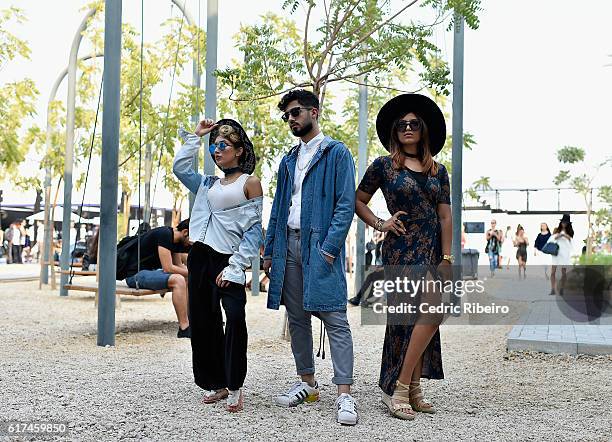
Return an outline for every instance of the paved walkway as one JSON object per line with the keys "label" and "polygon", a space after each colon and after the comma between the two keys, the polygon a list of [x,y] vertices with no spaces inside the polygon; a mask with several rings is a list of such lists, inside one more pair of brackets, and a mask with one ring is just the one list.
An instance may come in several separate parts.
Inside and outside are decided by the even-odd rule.
{"label": "paved walkway", "polygon": [[[507,337],[507,350],[525,350],[538,351],[546,353],[559,353],[599,355],[612,354],[612,315],[609,304],[609,293],[607,294],[608,311],[599,312],[591,305],[586,305],[583,294],[578,293],[552,296],[547,294],[550,290],[550,282],[543,276],[543,268],[538,267],[536,272],[530,272],[528,268],[528,282],[522,291],[523,300],[531,297],[530,306],[527,312],[521,319],[518,325],[514,326]],[[507,285],[516,287],[516,283]]]}
{"label": "paved walkway", "polygon": [[507,342],[507,350],[529,350],[550,353],[587,354],[594,355],[612,354],[612,318],[608,316],[599,319],[598,323],[580,322],[567,318],[557,304],[552,302],[534,302],[525,323],[514,326],[508,335]]}

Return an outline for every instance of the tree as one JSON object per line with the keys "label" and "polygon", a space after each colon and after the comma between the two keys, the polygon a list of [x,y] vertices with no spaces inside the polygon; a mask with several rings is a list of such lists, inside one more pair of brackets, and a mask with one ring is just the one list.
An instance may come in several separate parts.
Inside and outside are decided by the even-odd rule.
{"label": "tree", "polygon": [[472,185],[463,192],[464,198],[467,197],[472,199],[477,202],[481,202],[481,197],[480,193],[492,190],[490,183],[490,177],[481,176],[481,177],[472,183]]}
{"label": "tree", "polygon": [[[585,161],[585,151],[582,147],[566,146],[557,150],[557,158],[560,163],[570,168],[562,169],[554,179],[554,184],[558,186],[563,183],[567,182],[576,192],[582,196],[585,203],[587,215],[587,256],[591,256],[594,234],[594,227],[592,222],[593,208],[593,200],[592,196],[593,188],[593,183],[601,169],[612,166],[612,158],[608,158],[594,167],[590,167]],[[610,196],[605,186],[602,195],[604,198]]]}
{"label": "tree", "polygon": [[[197,38],[201,48],[205,46],[205,32],[189,26],[183,18],[172,18],[161,24],[165,31],[159,41],[144,44],[142,91],[142,141],[140,137],[140,35],[131,24],[123,24],[122,45],[120,145],[119,158],[119,173],[120,193],[124,195],[124,204],[129,208],[130,201],[144,180],[143,161],[138,160],[145,156],[141,150],[148,142],[153,145],[153,188],[157,189],[156,182],[168,188],[174,197],[174,211],[179,210],[185,195],[184,187],[175,179],[171,171],[178,126],[191,126],[190,118],[196,106],[194,98],[199,93],[198,106],[203,111],[204,103],[202,91],[195,92],[191,85],[174,84],[172,96],[157,104],[152,101],[153,88],[163,88],[165,98],[170,94],[169,85],[171,76],[178,76],[197,51]],[[77,190],[83,187],[85,180],[85,169],[91,147],[98,96],[101,84],[101,63],[88,62],[79,63],[77,85],[77,103],[75,115],[75,171],[81,171],[74,184]],[[45,152],[43,164],[50,165],[59,187],[63,171],[65,131],[65,106],[58,100],[52,104],[51,122],[54,128],[51,152]],[[98,0],[86,6],[86,10],[98,5],[98,12],[91,18],[84,37],[98,54],[103,52],[103,3]],[[40,153],[44,144],[44,132],[33,126],[29,131],[29,146],[32,139],[39,138],[39,142],[35,143]],[[101,114],[93,142],[92,155],[99,156],[101,152]],[[123,235],[127,229],[128,216],[120,215],[118,232]],[[199,64],[202,71],[204,61],[202,56]],[[88,187],[97,185],[89,180]]]}
{"label": "tree", "polygon": [[[318,96],[323,109],[327,84],[343,81],[359,84],[363,76],[368,75],[374,85],[395,69],[404,71],[411,67],[418,67],[421,88],[429,87],[443,94],[448,94],[449,72],[447,64],[440,59],[438,48],[428,40],[438,20],[432,25],[418,23],[402,24],[395,20],[419,1],[406,1],[396,10],[391,10],[391,2],[387,0],[344,0],[316,2],[312,0],[284,0],[282,7],[293,14],[300,8],[304,13],[304,32],[300,33],[293,21],[270,14],[263,17],[263,24],[243,27],[238,41],[239,49],[244,55],[244,64],[218,72],[219,79],[231,88],[233,100],[251,100],[277,96],[295,87],[309,87]],[[481,0],[424,0],[421,5],[436,9],[441,21],[454,10],[462,13],[469,27],[478,27],[477,11]],[[312,22],[313,16],[323,16],[323,25],[314,27]]]}
{"label": "tree", "polygon": [[[24,120],[28,117],[35,115],[35,100],[39,93],[31,79],[26,78],[22,80],[9,83],[0,87],[0,180],[8,178],[14,178],[18,175],[17,166],[24,160],[28,149],[20,141],[20,133]],[[30,51],[26,42],[6,30],[8,24],[13,23],[21,24],[26,20],[21,10],[14,7],[0,10],[0,69],[9,62],[18,57],[29,59]]]}
{"label": "tree", "polygon": [[[371,155],[376,156],[385,152],[383,147],[378,143],[374,124],[378,110],[387,100],[401,92],[405,92],[408,75],[420,81],[413,81],[415,91],[426,88],[443,104],[449,81],[447,64],[442,61],[439,50],[427,40],[435,26],[444,21],[446,16],[455,9],[464,14],[469,25],[475,28],[478,24],[477,11],[480,0],[436,1],[424,1],[421,5],[437,9],[438,18],[433,25],[414,24],[404,25],[395,23],[396,18],[417,2],[405,2],[401,8],[392,12],[389,1],[373,1],[342,0],[334,2],[285,1],[282,6],[293,14],[300,8],[304,10],[305,31],[301,32],[294,21],[271,14],[263,15],[261,25],[243,26],[236,37],[237,45],[243,56],[243,60],[224,70],[217,72],[222,93],[228,97],[221,100],[220,110],[225,114],[235,115],[248,126],[252,120],[257,127],[252,127],[256,154],[264,160],[261,167],[271,167],[277,160],[277,155],[296,142],[290,136],[285,124],[279,121],[276,107],[278,96],[295,87],[311,88],[320,98],[322,108],[321,125],[324,132],[344,141],[356,157],[358,146],[358,92],[355,87],[339,112],[330,106],[325,106],[332,94],[326,84],[344,82],[359,84],[366,80],[368,85],[368,130],[367,141]],[[450,135],[448,145],[438,158],[450,171]],[[318,14],[324,17],[323,25],[313,29],[311,18]],[[474,138],[466,133],[465,146],[470,149]],[[258,146],[265,147],[265,155],[261,155]]]}

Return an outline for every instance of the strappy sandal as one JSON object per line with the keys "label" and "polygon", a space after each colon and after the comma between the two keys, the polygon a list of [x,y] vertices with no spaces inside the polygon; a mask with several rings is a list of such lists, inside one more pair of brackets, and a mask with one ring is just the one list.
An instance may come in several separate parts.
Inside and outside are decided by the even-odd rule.
{"label": "strappy sandal", "polygon": [[396,387],[392,396],[390,396],[383,392],[382,398],[382,402],[389,410],[394,417],[404,420],[414,420],[416,415],[409,402],[409,387],[396,380]]}
{"label": "strappy sandal", "polygon": [[226,410],[229,412],[238,412],[243,410],[244,402],[244,398],[242,389],[238,389],[238,398],[237,400],[233,397],[228,396],[228,401],[226,406]]}
{"label": "strappy sandal", "polygon": [[409,388],[409,398],[410,404],[414,410],[418,412],[434,414],[436,411],[432,404],[424,399],[424,395],[421,388],[420,383],[411,382]]}
{"label": "strappy sandal", "polygon": [[229,393],[227,389],[224,389],[226,388],[216,391],[213,390],[205,392],[201,402],[205,404],[212,404],[224,399],[228,397]]}

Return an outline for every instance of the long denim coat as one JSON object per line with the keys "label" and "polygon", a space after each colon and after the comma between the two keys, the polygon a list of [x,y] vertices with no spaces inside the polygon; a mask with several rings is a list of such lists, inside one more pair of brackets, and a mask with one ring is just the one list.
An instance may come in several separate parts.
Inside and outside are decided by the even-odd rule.
{"label": "long denim coat", "polygon": [[[343,143],[326,136],[314,156],[303,180],[301,199],[301,245],[303,276],[304,310],[309,311],[342,311],[346,309],[347,297],[347,284],[344,271],[345,265],[345,240],[355,213],[355,167],[352,155]],[[295,146],[281,160],[277,177],[277,186],[266,236],[264,258],[272,260],[267,306],[271,309],[278,309],[281,302],[287,252],[287,223],[299,146]],[[328,263],[323,252],[335,257],[332,265]]]}

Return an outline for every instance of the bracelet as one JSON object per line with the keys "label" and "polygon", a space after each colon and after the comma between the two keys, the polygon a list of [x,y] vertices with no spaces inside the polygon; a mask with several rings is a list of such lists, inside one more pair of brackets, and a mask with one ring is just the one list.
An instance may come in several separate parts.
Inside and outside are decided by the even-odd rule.
{"label": "bracelet", "polygon": [[383,232],[382,231],[382,227],[384,223],[384,220],[380,218],[377,218],[377,219],[373,226],[375,230]]}

